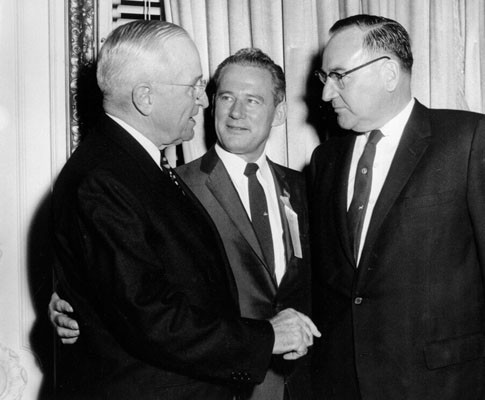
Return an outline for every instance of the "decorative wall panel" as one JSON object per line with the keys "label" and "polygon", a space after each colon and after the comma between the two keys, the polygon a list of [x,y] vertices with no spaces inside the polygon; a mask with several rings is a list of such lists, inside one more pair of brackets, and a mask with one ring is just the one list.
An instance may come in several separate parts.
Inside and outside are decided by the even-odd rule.
{"label": "decorative wall panel", "polygon": [[[83,107],[88,104],[93,104],[86,100],[92,96],[99,97],[96,93],[96,89],[94,75],[94,62],[97,51],[97,0],[69,0],[68,14],[69,28],[69,102],[70,148],[71,152],[75,149],[81,139],[83,129],[88,129],[90,120],[94,115],[91,110],[87,110]],[[89,84],[86,85],[80,85],[85,82]],[[89,89],[93,89],[94,93]]]}

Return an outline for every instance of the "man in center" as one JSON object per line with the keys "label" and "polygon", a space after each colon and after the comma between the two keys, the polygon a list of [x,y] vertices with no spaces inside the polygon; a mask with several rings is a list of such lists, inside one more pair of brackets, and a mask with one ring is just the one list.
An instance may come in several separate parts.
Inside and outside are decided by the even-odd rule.
{"label": "man in center", "polygon": [[[282,124],[286,121],[285,78],[282,69],[270,58],[258,49],[248,48],[239,51],[222,62],[214,73],[215,93],[212,100],[217,143],[202,157],[177,169],[178,173],[189,186],[210,214],[221,236],[236,280],[242,316],[257,319],[269,319],[283,309],[290,307],[308,315],[310,311],[310,272],[307,236],[308,223],[304,179],[300,173],[272,162],[266,155],[265,148],[272,128]],[[297,361],[288,361],[275,356],[263,383],[250,388],[242,397],[253,400],[260,399],[273,400],[308,398],[309,376],[307,356]],[[269,233],[259,226],[269,225]]]}

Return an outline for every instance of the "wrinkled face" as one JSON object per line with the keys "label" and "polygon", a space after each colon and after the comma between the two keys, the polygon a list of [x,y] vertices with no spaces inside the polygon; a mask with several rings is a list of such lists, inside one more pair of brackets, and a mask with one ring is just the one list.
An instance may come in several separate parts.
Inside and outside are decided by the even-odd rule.
{"label": "wrinkled face", "polygon": [[[154,128],[159,130],[163,135],[162,144],[167,145],[180,143],[193,139],[195,122],[194,118],[198,113],[200,107],[205,108],[209,105],[205,91],[198,99],[194,94],[194,88],[188,86],[197,84],[203,76],[198,52],[194,44],[189,38],[183,36],[170,39],[166,46],[171,56],[171,64],[169,70],[165,68],[163,73],[160,73],[158,79],[162,84],[156,86],[156,92],[154,110],[152,114]],[[170,85],[171,82],[178,85]]]}
{"label": "wrinkled face", "polygon": [[[383,111],[387,109],[386,101],[388,102],[381,69],[386,60],[381,60],[354,72],[343,78],[344,88],[340,88],[334,80],[329,77],[323,89],[322,100],[331,103],[337,115],[338,124],[343,128],[360,132],[365,132],[379,127]],[[322,70],[327,74],[333,71],[343,73],[373,59],[362,50],[362,30],[352,27],[337,33],[330,39],[323,54],[322,63]]]}
{"label": "wrinkled face", "polygon": [[273,95],[273,82],[270,72],[258,67],[235,65],[228,65],[222,70],[219,83],[214,100],[214,106],[215,128],[219,144],[227,151],[238,155],[248,162],[256,161],[263,152],[272,127],[283,123],[286,116],[286,106],[283,102],[275,106]]}

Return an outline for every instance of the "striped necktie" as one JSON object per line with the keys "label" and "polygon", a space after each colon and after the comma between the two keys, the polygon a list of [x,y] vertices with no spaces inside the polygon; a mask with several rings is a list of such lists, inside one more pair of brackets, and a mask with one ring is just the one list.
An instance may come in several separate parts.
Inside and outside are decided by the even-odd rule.
{"label": "striped necktie", "polygon": [[164,154],[164,150],[160,150],[161,155],[160,164],[161,167],[163,172],[169,176],[171,180],[178,189],[185,195],[185,193],[182,187],[181,186],[177,176],[174,170],[170,165],[167,159]]}

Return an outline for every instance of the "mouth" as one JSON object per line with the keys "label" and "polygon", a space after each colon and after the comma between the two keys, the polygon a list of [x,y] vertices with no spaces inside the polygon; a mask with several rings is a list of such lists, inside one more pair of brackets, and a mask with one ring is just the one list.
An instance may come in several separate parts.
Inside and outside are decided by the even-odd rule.
{"label": "mouth", "polygon": [[245,131],[249,130],[248,129],[244,127],[237,126],[231,125],[226,125],[227,129],[234,131],[240,132]]}
{"label": "mouth", "polygon": [[195,118],[199,113],[199,109],[197,108],[192,110],[192,114],[190,115],[189,120],[195,123],[196,121],[195,122]]}

